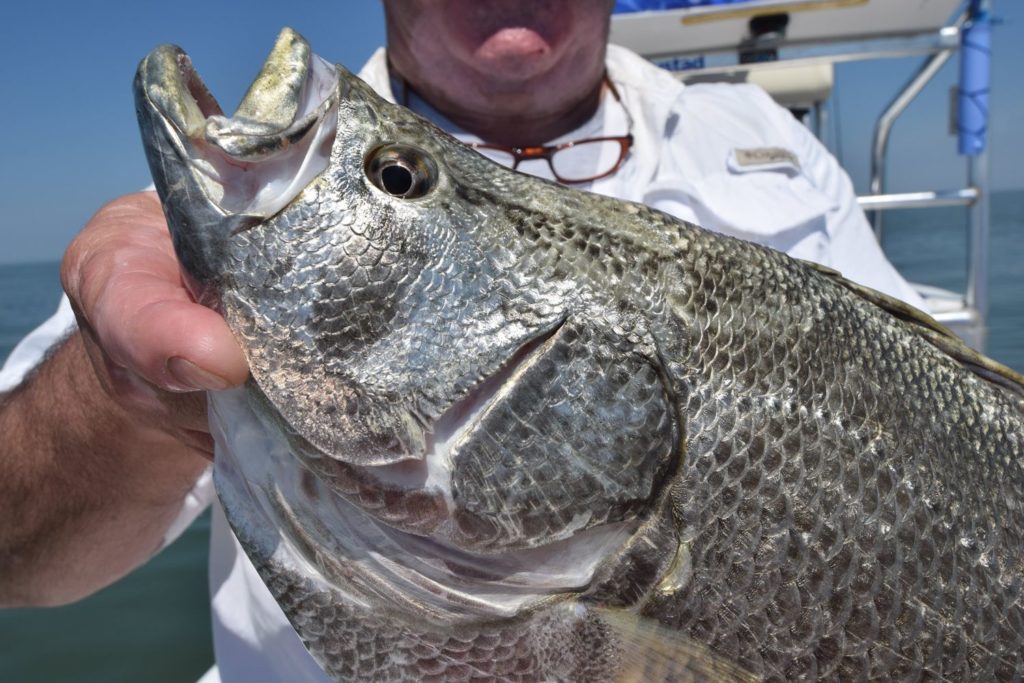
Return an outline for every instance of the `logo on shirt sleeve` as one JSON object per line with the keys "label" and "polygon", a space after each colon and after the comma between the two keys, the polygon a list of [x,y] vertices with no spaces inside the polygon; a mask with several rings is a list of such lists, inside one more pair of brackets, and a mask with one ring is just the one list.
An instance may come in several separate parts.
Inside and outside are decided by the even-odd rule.
{"label": "logo on shirt sleeve", "polygon": [[780,147],[755,147],[753,148],[734,148],[730,153],[728,161],[729,168],[734,172],[743,172],[763,170],[789,170],[795,172],[799,172],[801,168],[800,160],[793,151]]}

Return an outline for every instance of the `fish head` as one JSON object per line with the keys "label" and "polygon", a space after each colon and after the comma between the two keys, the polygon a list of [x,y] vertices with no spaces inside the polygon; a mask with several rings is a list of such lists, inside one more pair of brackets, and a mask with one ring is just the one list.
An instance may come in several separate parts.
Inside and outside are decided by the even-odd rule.
{"label": "fish head", "polygon": [[[386,545],[395,556],[443,554],[446,580],[542,573],[547,565],[558,580],[522,580],[535,595],[588,585],[599,563],[637,531],[661,497],[680,442],[677,408],[642,315],[615,304],[612,282],[629,292],[628,235],[608,236],[591,227],[596,211],[627,211],[499,166],[406,109],[385,101],[351,73],[320,60],[294,32],[285,30],[233,118],[225,117],[178,48],[160,47],[140,65],[135,93],[149,161],[186,278],[199,300],[221,310],[247,355],[252,372],[246,399],[276,445],[237,459],[238,477],[259,486],[275,524],[302,540],[307,558],[352,557]],[[550,550],[579,542],[588,549],[582,554]],[[351,576],[351,570],[320,568],[326,574]]]}

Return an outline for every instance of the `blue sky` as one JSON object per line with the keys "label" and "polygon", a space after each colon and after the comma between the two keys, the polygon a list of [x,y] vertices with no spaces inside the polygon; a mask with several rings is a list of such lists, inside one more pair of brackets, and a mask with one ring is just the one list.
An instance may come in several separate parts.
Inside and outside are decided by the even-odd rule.
{"label": "blue sky", "polygon": [[[356,69],[384,39],[380,3],[374,0],[336,0],[301,3],[259,0],[238,3],[215,0],[176,0],[172,3],[130,3],[95,0],[91,2],[9,3],[4,11],[5,37],[0,43],[0,127],[4,139],[0,156],[0,263],[56,260],[78,229],[104,201],[149,183],[134,115],[130,85],[138,61],[158,43],[174,42],[186,49],[223,108],[231,110],[257,72],[280,27],[290,25],[305,35],[319,55]],[[946,135],[948,91],[955,77],[955,64],[950,64],[897,125],[892,145],[892,190],[952,187],[963,181],[963,165],[955,155],[955,139]],[[995,65],[992,100],[995,113],[991,126],[993,180],[998,188],[1024,188],[1024,133],[1024,4],[1018,0],[996,0],[996,14],[1003,19],[995,34]],[[838,66],[842,159],[860,190],[866,186],[869,137],[877,115],[911,73],[917,60],[896,60],[880,63],[858,63]]]}

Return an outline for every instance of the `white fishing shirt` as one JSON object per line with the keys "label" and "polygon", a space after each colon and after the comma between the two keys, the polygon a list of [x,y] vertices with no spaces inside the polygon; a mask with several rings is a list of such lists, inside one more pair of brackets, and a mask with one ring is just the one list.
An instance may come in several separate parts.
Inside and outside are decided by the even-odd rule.
{"label": "white fishing shirt", "polygon": [[[624,48],[609,46],[606,70],[622,102],[607,94],[589,122],[552,143],[592,137],[625,135],[632,117],[634,145],[624,165],[613,175],[578,188],[649,205],[718,232],[754,241],[835,268],[851,279],[924,308],[923,302],[886,259],[855,199],[852,183],[833,157],[805,127],[757,86],[728,84],[681,85],[674,77]],[[328,680],[306,650],[237,543],[219,505],[215,504],[211,531],[210,585],[216,665],[202,678],[203,683],[279,682],[284,683],[322,683]],[[12,388],[75,323],[66,297],[55,315],[20,342],[0,373],[0,391]],[[215,497],[209,470],[185,500],[181,514],[166,535],[165,545],[178,536]],[[383,51],[374,54],[359,75],[384,96],[395,101]],[[454,126],[413,95],[408,105],[468,142],[479,141]],[[550,178],[548,167],[542,160],[522,163],[518,170]]]}

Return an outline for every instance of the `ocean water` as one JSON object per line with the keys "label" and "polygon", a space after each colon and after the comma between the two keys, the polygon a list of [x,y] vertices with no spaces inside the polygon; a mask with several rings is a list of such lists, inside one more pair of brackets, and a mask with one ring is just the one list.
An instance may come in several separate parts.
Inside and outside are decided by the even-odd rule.
{"label": "ocean water", "polygon": [[[212,663],[206,571],[209,529],[208,515],[204,515],[169,548],[123,580],[74,605],[59,608],[0,610],[0,682],[57,682],[108,683],[120,681],[185,682],[197,679]],[[997,194],[993,197],[990,276],[990,316],[989,355],[1024,373],[1024,191]],[[938,210],[896,213],[888,217],[885,245],[891,259],[911,280],[957,289],[961,288],[965,277],[964,252],[966,241],[960,213]],[[0,266],[0,357],[5,357],[21,336],[48,316],[55,307],[59,296],[57,263]]]}
{"label": "ocean water", "polygon": [[[1019,372],[1024,372],[1024,191],[992,193],[990,221],[988,341],[985,350],[986,354]],[[963,292],[966,281],[966,209],[924,209],[910,211],[890,212],[886,219],[883,241],[884,248],[894,264],[907,279]]]}

